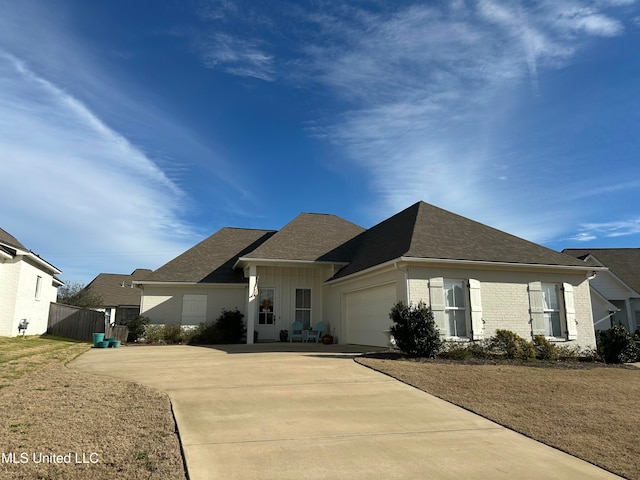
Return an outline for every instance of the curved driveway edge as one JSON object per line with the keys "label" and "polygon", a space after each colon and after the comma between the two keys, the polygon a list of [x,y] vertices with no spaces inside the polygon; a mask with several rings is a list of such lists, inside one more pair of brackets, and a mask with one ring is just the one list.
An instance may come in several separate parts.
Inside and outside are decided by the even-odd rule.
{"label": "curved driveway edge", "polygon": [[157,388],[168,393],[172,402],[191,480],[219,479],[373,479],[449,478],[592,479],[620,478],[595,466],[509,430],[490,421],[352,361],[359,348],[346,346],[258,344],[254,346],[236,346],[213,348],[187,346],[131,347],[116,349],[92,349],[69,364],[75,370],[125,379]]}

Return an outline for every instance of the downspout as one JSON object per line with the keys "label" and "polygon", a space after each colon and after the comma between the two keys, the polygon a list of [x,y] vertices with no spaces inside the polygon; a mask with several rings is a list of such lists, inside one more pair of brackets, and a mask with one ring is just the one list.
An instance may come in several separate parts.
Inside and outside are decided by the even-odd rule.
{"label": "downspout", "polygon": [[604,321],[614,315],[616,312],[613,311],[609,313],[609,314],[595,322],[594,323],[594,329],[600,323]]}
{"label": "downspout", "polygon": [[397,262],[394,262],[394,267],[399,271],[404,273],[405,281],[405,291],[406,295],[405,302],[408,306],[409,305],[411,297],[410,290],[410,285],[408,271],[408,267],[404,268],[399,267],[399,262],[395,261]]}

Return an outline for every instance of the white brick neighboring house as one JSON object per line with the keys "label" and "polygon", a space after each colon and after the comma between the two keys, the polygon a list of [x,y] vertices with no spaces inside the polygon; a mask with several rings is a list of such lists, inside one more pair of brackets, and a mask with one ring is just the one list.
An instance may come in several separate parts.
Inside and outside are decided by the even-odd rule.
{"label": "white brick neighboring house", "polygon": [[[555,342],[592,348],[595,344],[588,277],[596,270],[606,270],[425,203],[419,202],[367,230],[334,215],[302,213],[278,231],[224,228],[136,283],[143,289],[141,312],[156,323],[185,325],[214,320],[222,309],[239,308],[246,316],[248,332],[258,331],[258,340],[274,341],[280,329],[290,329],[293,321],[298,320],[311,329],[322,320],[341,343],[382,346],[387,342],[383,332],[390,327],[389,310],[398,301],[409,303],[426,302],[432,309],[442,337],[462,341],[488,338],[498,329],[509,329],[526,338],[539,333]],[[247,335],[247,343],[253,343],[253,335]]]}
{"label": "white brick neighboring house", "polygon": [[63,284],[54,276],[62,273],[58,269],[25,247],[14,237],[0,227],[0,336],[15,336],[19,334],[18,326],[23,318],[28,321],[27,335],[38,335],[46,332],[47,328],[50,303],[56,301],[57,293],[57,287]]}

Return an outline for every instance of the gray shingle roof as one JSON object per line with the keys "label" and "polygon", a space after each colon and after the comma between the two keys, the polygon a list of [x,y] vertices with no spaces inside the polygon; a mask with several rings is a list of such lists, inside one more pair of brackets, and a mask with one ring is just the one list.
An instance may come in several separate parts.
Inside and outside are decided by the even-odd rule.
{"label": "gray shingle roof", "polygon": [[584,259],[590,254],[633,289],[637,292],[640,292],[640,248],[597,248],[595,249],[564,249],[563,253],[570,255],[579,259]]}
{"label": "gray shingle roof", "polygon": [[356,225],[335,215],[310,213],[302,213],[295,218],[256,249],[242,257],[249,259],[267,259],[312,261],[345,262],[350,260],[352,253],[347,242],[365,230],[361,227]]}
{"label": "gray shingle roof", "polygon": [[241,270],[232,268],[239,257],[253,251],[276,232],[269,230],[243,229],[225,227],[161,267],[160,267],[144,280],[162,282],[213,283],[245,283],[249,280],[244,278]]}
{"label": "gray shingle roof", "polygon": [[140,306],[141,292],[140,288],[132,287],[132,280],[143,280],[153,272],[147,269],[137,269],[131,274],[117,274],[101,273],[91,282],[85,288],[101,298],[103,307],[132,306]]}
{"label": "gray shingle roof", "polygon": [[400,257],[460,260],[504,263],[572,266],[585,266],[583,263],[569,256],[439,208],[424,202],[419,202],[369,229],[356,239],[358,246],[352,261],[335,276],[339,278]]}
{"label": "gray shingle roof", "polygon": [[0,243],[22,250],[29,251],[26,247],[14,237],[3,229],[0,227]]}

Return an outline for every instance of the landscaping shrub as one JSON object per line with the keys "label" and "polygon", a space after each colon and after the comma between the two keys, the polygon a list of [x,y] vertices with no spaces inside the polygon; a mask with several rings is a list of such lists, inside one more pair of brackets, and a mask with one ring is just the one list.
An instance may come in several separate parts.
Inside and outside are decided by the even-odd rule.
{"label": "landscaping shrub", "polygon": [[579,345],[575,344],[567,343],[569,344],[563,344],[557,345],[559,359],[565,361],[577,361],[580,359],[584,359],[588,361],[595,361],[598,357],[597,351],[593,349],[586,349],[583,351]]}
{"label": "landscaping shrub", "polygon": [[164,325],[150,324],[151,325],[146,325],[145,329],[144,336],[146,343],[161,343],[164,339],[164,332],[165,328]]}
{"label": "landscaping shrub", "polygon": [[128,335],[127,342],[135,342],[139,339],[145,335],[145,327],[150,324],[150,319],[141,315],[137,315],[127,323],[128,331]]}
{"label": "landscaping shrub", "polygon": [[472,352],[467,347],[468,344],[464,343],[452,342],[443,342],[439,356],[446,359],[462,361],[467,360],[472,356]]}
{"label": "landscaping shrub", "polygon": [[467,349],[472,357],[477,358],[488,358],[492,356],[491,349],[488,340],[481,340],[477,341],[472,341],[467,344]]}
{"label": "landscaping shrub", "polygon": [[223,310],[221,314],[215,322],[211,323],[201,323],[192,333],[189,343],[194,344],[225,344],[240,343],[245,335],[246,329],[243,322],[244,315],[237,309],[231,310]]}
{"label": "landscaping shrub", "polygon": [[535,335],[533,339],[533,345],[535,352],[535,357],[540,360],[553,361],[558,360],[560,356],[560,352],[558,347],[547,339],[544,335]]}
{"label": "landscaping shrub", "polygon": [[198,345],[210,345],[218,343],[217,338],[217,327],[215,322],[209,322],[207,323],[200,323],[193,333],[189,342],[191,344]]}
{"label": "landscaping shrub", "polygon": [[508,330],[496,330],[496,334],[489,339],[489,346],[492,352],[504,356],[509,359],[531,360],[535,358],[535,351],[533,345],[515,333]]}
{"label": "landscaping shrub", "polygon": [[576,346],[571,348],[567,347],[568,350],[570,350],[569,355],[566,355],[561,346],[560,348],[560,358],[563,360],[569,361],[571,360],[576,361],[578,360],[586,362],[592,362],[601,361],[601,357],[598,353],[597,349],[591,348],[587,348],[583,350]]}
{"label": "landscaping shrub", "polygon": [[237,308],[233,310],[227,310],[223,309],[221,314],[216,321],[216,326],[219,343],[223,344],[240,343],[246,331],[243,321],[244,314],[242,314]]}
{"label": "landscaping shrub", "polygon": [[601,355],[606,363],[623,363],[632,362],[637,359],[637,348],[632,336],[623,325],[615,324],[609,330],[600,333],[598,349]]}
{"label": "landscaping shrub", "polygon": [[396,340],[398,348],[410,356],[417,356],[432,357],[441,349],[441,342],[438,329],[435,324],[433,314],[430,308],[422,301],[417,306],[412,305],[408,306],[402,302],[399,302],[392,307],[389,317],[394,323],[389,330]]}
{"label": "landscaping shrub", "polygon": [[165,343],[172,344],[176,344],[181,343],[182,339],[182,327],[178,323],[173,325],[165,325],[162,334],[162,339]]}

